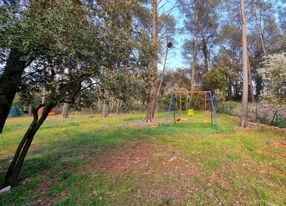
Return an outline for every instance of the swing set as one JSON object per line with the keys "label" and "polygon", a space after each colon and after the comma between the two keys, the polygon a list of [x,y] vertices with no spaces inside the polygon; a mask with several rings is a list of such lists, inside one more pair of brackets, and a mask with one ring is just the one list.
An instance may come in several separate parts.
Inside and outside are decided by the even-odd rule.
{"label": "swing set", "polygon": [[[210,110],[210,122],[212,126],[215,122],[215,124],[217,131],[218,129],[218,125],[216,112],[214,107],[213,98],[211,91],[195,91],[181,90],[177,90],[172,93],[170,99],[166,120],[166,124],[168,124],[171,112],[173,112],[173,120],[175,125],[178,122],[184,121],[183,117],[182,119],[183,114],[183,110],[185,110],[185,114],[187,114],[188,119],[193,119],[195,115],[195,110],[199,110],[204,111],[206,115],[208,110]],[[176,111],[179,111],[180,118],[176,118]],[[177,105],[179,101],[179,108]]]}

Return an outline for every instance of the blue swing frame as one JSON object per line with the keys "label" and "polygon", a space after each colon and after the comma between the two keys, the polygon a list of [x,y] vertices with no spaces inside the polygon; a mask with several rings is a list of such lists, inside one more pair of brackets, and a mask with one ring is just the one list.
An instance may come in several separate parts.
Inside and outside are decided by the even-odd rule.
{"label": "blue swing frame", "polygon": [[[173,92],[172,93],[170,98],[170,102],[168,107],[168,111],[167,113],[165,125],[169,124],[168,123],[171,111],[172,110],[173,110],[174,124],[176,124],[176,111],[174,102],[176,95],[176,93],[187,93],[187,94],[191,93],[195,93],[197,92],[187,91],[177,91]],[[213,125],[213,121],[215,121],[216,129],[217,131],[219,128],[217,120],[217,116],[214,105],[212,92],[210,91],[199,91],[206,93],[209,97],[210,108],[211,114],[211,125]]]}

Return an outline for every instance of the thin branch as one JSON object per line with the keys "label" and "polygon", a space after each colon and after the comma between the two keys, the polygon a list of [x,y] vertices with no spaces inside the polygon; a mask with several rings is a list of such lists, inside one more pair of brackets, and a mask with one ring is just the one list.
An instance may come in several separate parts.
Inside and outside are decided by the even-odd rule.
{"label": "thin branch", "polygon": [[172,7],[168,10],[166,12],[162,13],[158,19],[159,20],[160,20],[162,16],[169,16],[173,10],[177,7],[178,0],[176,0],[176,1]]}

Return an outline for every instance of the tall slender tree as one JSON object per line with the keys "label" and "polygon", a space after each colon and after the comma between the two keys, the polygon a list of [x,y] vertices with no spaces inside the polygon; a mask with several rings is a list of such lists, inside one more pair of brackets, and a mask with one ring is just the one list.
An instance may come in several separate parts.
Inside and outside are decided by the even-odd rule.
{"label": "tall slender tree", "polygon": [[246,19],[245,4],[245,0],[241,0],[241,10],[242,30],[242,35],[243,55],[242,57],[243,61],[243,89],[242,104],[242,108],[241,121],[240,123],[241,127],[247,127],[248,123],[248,78],[248,72],[249,74],[248,67],[248,51],[247,32],[247,24]]}
{"label": "tall slender tree", "polygon": [[146,121],[148,122],[152,122],[154,115],[156,107],[157,97],[157,89],[158,91],[157,84],[157,70],[158,56],[157,51],[158,53],[158,26],[157,28],[158,20],[158,2],[157,0],[153,0],[152,3],[152,9],[153,7],[152,14],[152,39],[153,55],[151,67],[151,91],[149,103],[147,112],[146,117]]}
{"label": "tall slender tree", "polygon": [[[215,34],[218,28],[218,18],[217,9],[220,4],[220,0],[179,0],[180,6],[182,12],[186,18],[184,24],[185,24],[185,28],[190,35],[190,38],[186,39],[184,43],[184,48],[183,52],[186,60],[191,62],[191,72],[190,70],[191,78],[191,90],[193,90],[199,76],[199,69],[202,68],[206,71],[209,69],[210,63],[210,53],[209,51],[210,47],[210,43],[214,41]],[[198,57],[202,56],[203,60]]]}

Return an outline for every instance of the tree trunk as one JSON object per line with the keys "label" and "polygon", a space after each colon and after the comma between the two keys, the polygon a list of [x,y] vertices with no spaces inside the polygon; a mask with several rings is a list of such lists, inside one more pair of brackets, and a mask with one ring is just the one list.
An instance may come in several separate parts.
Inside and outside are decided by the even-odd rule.
{"label": "tree trunk", "polygon": [[102,93],[104,94],[102,102],[102,117],[105,118],[108,116],[109,112],[109,97],[107,92],[105,91]]}
{"label": "tree trunk", "polygon": [[62,114],[64,119],[68,119],[69,117],[69,104],[68,103],[64,103],[62,109]]}
{"label": "tree trunk", "polygon": [[209,68],[208,61],[209,57],[208,59],[208,50],[206,42],[205,37],[203,37],[202,46],[203,46],[202,50],[203,48],[204,60],[205,68],[206,72],[207,72]]}
{"label": "tree trunk", "polygon": [[[160,92],[164,77],[165,70],[166,68],[166,64],[168,56],[168,53],[169,49],[167,44],[166,48],[165,57],[163,67],[163,69],[159,85],[157,93],[157,98],[159,96]],[[167,43],[168,45],[168,42]]]}
{"label": "tree trunk", "polygon": [[154,51],[154,55],[152,60],[151,69],[151,87],[150,100],[146,116],[146,122],[152,122],[155,113],[157,101],[157,91],[158,89],[156,84],[157,82],[157,68],[158,56],[157,58],[158,47],[157,42],[158,44],[158,34],[157,30],[158,14],[158,4],[157,0],[153,0],[152,6],[153,4],[152,19],[152,43]]}
{"label": "tree trunk", "polygon": [[21,77],[23,73],[27,63],[28,62],[20,59],[23,55],[21,52],[16,49],[12,49],[9,55],[4,71],[0,78],[0,133],[2,133],[3,129],[4,126],[7,118],[16,93],[20,84],[21,84]]}
{"label": "tree trunk", "polygon": [[154,116],[156,111],[157,103],[157,98],[158,100],[157,96],[158,88],[156,84],[155,91],[155,97],[154,101],[152,105],[152,119],[154,119]]}
{"label": "tree trunk", "polygon": [[29,104],[29,108],[28,115],[30,116],[34,115],[32,113],[32,106],[33,105]]}
{"label": "tree trunk", "polygon": [[229,102],[232,98],[232,82],[230,78],[229,77],[228,84],[228,100]]}
{"label": "tree trunk", "polygon": [[100,112],[102,109],[102,101],[98,100],[97,103],[98,112]]}
{"label": "tree trunk", "polygon": [[240,87],[238,81],[235,81],[234,90],[234,94],[235,100],[240,100],[241,98],[239,90]]}
{"label": "tree trunk", "polygon": [[261,24],[258,19],[257,6],[257,2],[258,1],[254,0],[255,9],[254,16],[255,14],[256,24],[256,30],[259,35],[259,37],[261,45],[263,52],[264,55],[266,55],[266,51],[265,44],[263,38],[262,30],[261,28]]}
{"label": "tree trunk", "polygon": [[[198,40],[197,38],[199,29],[198,27],[199,21],[198,9],[197,11],[196,9],[195,14],[195,28],[193,40],[193,44],[192,59],[192,64],[191,81],[191,91],[195,90],[194,89],[195,83],[196,67],[197,54]],[[192,94],[191,92],[191,102],[192,100],[193,92]]]}
{"label": "tree trunk", "polygon": [[116,114],[120,114],[121,102],[121,100],[119,99],[117,100],[116,109]]}
{"label": "tree trunk", "polygon": [[250,88],[251,102],[255,102],[254,89],[252,78],[251,68],[249,58],[248,59],[248,75]]}
{"label": "tree trunk", "polygon": [[108,100],[103,100],[102,105],[102,117],[105,118],[107,117],[109,113],[109,109]]}
{"label": "tree trunk", "polygon": [[18,180],[21,169],[25,158],[30,147],[34,137],[36,133],[42,124],[46,119],[49,113],[56,104],[53,102],[51,102],[45,106],[42,113],[42,115],[39,120],[38,117],[38,111],[41,107],[41,106],[34,110],[33,113],[34,117],[33,120],[20,143],[16,151],[12,161],[6,173],[4,186],[8,186],[8,185],[12,186],[16,186],[18,184]]}
{"label": "tree trunk", "polygon": [[245,0],[241,0],[242,16],[242,33],[243,53],[243,88],[242,107],[241,121],[240,123],[241,127],[247,127],[248,125],[248,82],[249,84],[248,77],[248,49],[246,23],[245,4]]}
{"label": "tree trunk", "polygon": [[[194,40],[194,45],[192,59],[192,70],[191,74],[192,72],[191,77],[191,91],[195,90],[194,89],[195,79],[196,68],[196,64],[197,48],[198,43],[197,38],[195,33],[194,39],[193,42]],[[192,97],[192,94],[191,95]]]}

